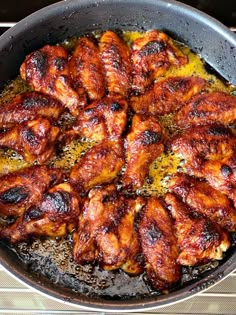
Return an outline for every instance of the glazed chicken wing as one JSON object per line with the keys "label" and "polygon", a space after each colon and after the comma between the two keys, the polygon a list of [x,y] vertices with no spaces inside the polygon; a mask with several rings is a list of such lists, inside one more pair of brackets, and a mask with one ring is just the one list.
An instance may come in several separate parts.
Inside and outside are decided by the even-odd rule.
{"label": "glazed chicken wing", "polygon": [[204,215],[223,228],[229,231],[236,231],[236,212],[229,199],[221,192],[213,188],[207,183],[194,178],[182,173],[178,173],[174,176],[173,176],[169,183],[170,190],[180,197],[188,206],[192,207],[195,211]]}
{"label": "glazed chicken wing", "polygon": [[16,172],[9,174],[0,177],[0,215],[7,216],[17,216],[21,215],[23,211],[33,205],[38,203],[41,199],[43,194],[50,186],[55,184],[62,179],[62,173],[60,169],[51,169],[44,166],[33,166]]}
{"label": "glazed chicken wing", "polygon": [[167,212],[160,202],[157,197],[151,197],[147,200],[147,204],[144,210],[139,226],[139,233],[144,257],[146,261],[146,270],[148,279],[153,287],[158,291],[162,291],[177,283],[180,278],[180,267],[177,261],[178,254],[177,241],[173,229],[173,223]]}
{"label": "glazed chicken wing", "polygon": [[26,210],[23,215],[19,218],[10,226],[1,231],[1,237],[13,243],[29,239],[32,236],[39,236],[60,237],[65,235],[75,227],[80,213],[79,196],[74,190],[70,184],[66,183],[62,183],[53,187],[46,192],[38,205],[33,205]]}
{"label": "glazed chicken wing", "polygon": [[42,48],[27,55],[20,69],[21,77],[35,90],[50,95],[58,100],[75,116],[77,116],[81,108],[85,107],[86,101],[86,96],[83,92],[80,96],[72,86],[69,70],[68,61],[68,54],[67,50],[60,46],[53,46],[47,45]]}
{"label": "glazed chicken wing", "polygon": [[178,246],[180,249],[180,253],[176,261],[182,265],[192,266],[197,264],[206,262],[213,259],[221,260],[224,253],[230,246],[230,242],[228,234],[224,231],[216,224],[206,217],[200,216],[195,214],[194,211],[181,202],[174,194],[167,194],[165,197],[165,201],[175,221],[175,228],[178,242]]}
{"label": "glazed chicken wing", "polygon": [[7,128],[14,126],[16,123],[20,123],[27,120],[32,120],[39,116],[41,116],[45,118],[49,118],[53,120],[57,120],[62,112],[64,111],[64,106],[60,102],[53,98],[47,95],[41,93],[35,92],[27,92],[20,94],[16,95],[9,103],[0,106],[0,127]]}
{"label": "glazed chicken wing", "polygon": [[111,141],[107,140],[100,143],[96,145],[89,149],[77,164],[73,168],[70,174],[70,182],[78,187],[82,191],[87,191],[94,186],[99,184],[108,183],[112,181],[118,174],[125,163],[124,159],[123,144],[121,141]]}
{"label": "glazed chicken wing", "polygon": [[79,93],[84,88],[88,95],[91,100],[95,100],[99,99],[103,97],[105,93],[105,89],[104,72],[100,58],[99,53],[99,49],[95,43],[91,38],[85,37],[81,37],[77,42],[71,58],[69,64],[70,71],[74,86]]}
{"label": "glazed chicken wing", "polygon": [[130,87],[131,71],[130,56],[130,52],[128,47],[122,39],[115,33],[111,31],[107,31],[101,35],[99,44],[101,59],[104,67],[105,73],[105,77],[107,88],[110,94],[119,94],[123,96],[127,96]]}
{"label": "glazed chicken wing", "polygon": [[168,70],[171,65],[178,67],[187,63],[188,63],[188,59],[166,34],[157,30],[153,30],[148,32],[142,37],[135,40],[132,46],[132,52],[131,54],[133,70],[133,82],[132,86],[133,90],[140,93],[144,93],[147,87],[156,79],[164,74]]}
{"label": "glazed chicken wing", "polygon": [[55,143],[58,137],[60,132],[59,128],[52,125],[49,120],[40,117],[34,120],[24,122],[3,133],[0,134],[0,146],[10,148],[22,155],[25,161],[31,164],[36,161],[41,164],[48,160],[53,154],[55,150]]}
{"label": "glazed chicken wing", "polygon": [[136,96],[132,96],[130,102],[131,106],[135,113],[139,114],[143,114],[162,115],[171,113],[176,111],[183,107],[186,102],[194,95],[199,93],[207,84],[205,80],[198,77],[169,77],[155,83],[152,88],[142,95]]}
{"label": "glazed chicken wing", "polygon": [[123,187],[127,189],[137,189],[141,187],[144,183],[145,179],[148,174],[150,164],[163,152],[164,148],[162,143],[163,137],[163,133],[162,129],[160,125],[155,117],[150,117],[146,119],[138,115],[134,115],[132,122],[132,126],[130,131],[127,137],[127,164],[125,172],[123,175]]}
{"label": "glazed chicken wing", "polygon": [[78,117],[76,122],[71,132],[82,137],[88,138],[97,141],[101,141],[109,138],[114,140],[120,138],[126,126],[127,120],[127,112],[128,106],[127,101],[119,96],[107,96],[101,100],[93,102],[93,103],[85,108]]}
{"label": "glazed chicken wing", "polygon": [[209,93],[203,94],[195,96],[193,99],[178,112],[175,117],[175,122],[179,127],[184,128],[191,125],[201,125],[206,123],[220,123],[226,125],[233,123],[236,119],[236,97],[230,95],[223,92],[211,92]]}

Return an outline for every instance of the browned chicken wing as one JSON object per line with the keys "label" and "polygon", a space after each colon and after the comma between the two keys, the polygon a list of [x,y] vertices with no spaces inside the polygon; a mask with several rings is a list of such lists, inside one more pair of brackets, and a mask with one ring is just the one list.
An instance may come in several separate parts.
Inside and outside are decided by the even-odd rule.
{"label": "browned chicken wing", "polygon": [[55,143],[58,137],[60,131],[59,128],[52,125],[49,120],[42,118],[36,118],[38,119],[26,121],[22,123],[17,125],[11,129],[5,132],[0,134],[0,146],[10,148],[21,154],[26,162],[31,163],[36,161],[41,164],[48,160],[53,154],[55,150]]}
{"label": "browned chicken wing", "polygon": [[53,46],[47,45],[42,48],[27,55],[20,69],[21,76],[34,90],[50,95],[58,100],[75,116],[77,116],[81,108],[85,107],[86,101],[86,96],[83,92],[80,96],[72,86],[69,70],[68,61],[68,53],[66,49],[60,46]]}
{"label": "browned chicken wing", "polygon": [[103,97],[105,93],[105,89],[104,72],[100,58],[99,53],[99,49],[95,43],[91,38],[85,37],[81,37],[77,42],[71,58],[69,64],[70,71],[73,81],[74,86],[80,95],[80,90],[84,88],[88,95],[91,100],[95,100],[99,99]]}
{"label": "browned chicken wing", "polygon": [[93,102],[93,103],[85,108],[78,117],[72,131],[68,132],[97,141],[101,141],[109,138],[114,140],[120,138],[126,126],[127,120],[127,112],[128,106],[127,101],[119,96],[107,96],[101,100]]}
{"label": "browned chicken wing", "polygon": [[162,143],[163,137],[163,133],[162,129],[160,125],[155,117],[150,117],[146,119],[138,115],[134,115],[132,122],[132,126],[130,131],[127,137],[127,166],[124,174],[123,175],[123,187],[127,189],[137,189],[141,187],[144,183],[145,179],[148,174],[150,164],[162,153],[164,149],[164,145]]}
{"label": "browned chicken wing", "polygon": [[148,279],[153,287],[157,290],[160,291],[167,289],[174,284],[180,279],[180,267],[177,262],[178,254],[177,241],[173,229],[173,223],[167,212],[160,202],[157,197],[151,197],[147,200],[147,204],[144,210],[139,226],[139,231],[142,248],[142,251],[146,261],[146,270]]}
{"label": "browned chicken wing", "polygon": [[186,105],[176,114],[175,119],[176,124],[181,127],[184,128],[191,125],[201,125],[206,123],[215,123],[213,122],[221,123],[225,125],[232,123],[236,120],[236,97],[230,95],[223,92],[212,92],[204,94],[197,95]]}
{"label": "browned chicken wing", "polygon": [[108,141],[110,140],[102,142],[88,150],[78,163],[74,166],[70,174],[70,182],[75,185],[82,191],[87,191],[94,186],[100,184],[108,183],[112,181],[118,174],[125,163],[124,158],[123,145],[121,141]]}
{"label": "browned chicken wing", "polygon": [[43,196],[41,203],[37,201],[38,205],[33,205],[27,209],[21,217],[16,220],[13,224],[1,231],[1,237],[13,243],[29,239],[32,236],[39,236],[60,237],[65,235],[75,227],[80,213],[79,197],[70,184],[66,183],[61,183],[51,188]]}
{"label": "browned chicken wing", "polygon": [[16,172],[14,173],[5,175],[0,178],[0,214],[6,216],[18,216],[22,214],[24,210],[32,205],[37,204],[41,199],[44,192],[51,186],[59,182],[62,178],[62,171],[59,169],[51,169],[44,166],[33,166]]}
{"label": "browned chicken wing", "polygon": [[207,83],[205,80],[198,77],[169,77],[157,82],[156,82],[152,88],[142,95],[136,96],[131,97],[130,104],[135,113],[139,114],[143,114],[162,115],[177,111],[194,95],[199,93],[205,87]]}
{"label": "browned chicken wing", "polygon": [[101,58],[104,68],[107,88],[110,94],[119,94],[123,96],[127,96],[130,87],[131,77],[131,73],[130,52],[128,47],[125,43],[117,34],[112,31],[107,31],[101,35],[99,45]]}
{"label": "browned chicken wing", "polygon": [[171,65],[178,67],[187,63],[188,59],[166,34],[157,30],[153,30],[148,32],[142,37],[135,40],[132,46],[132,52],[131,54],[133,70],[133,82],[132,87],[136,92],[144,93],[147,87],[156,79],[164,74],[168,70]]}
{"label": "browned chicken wing", "polygon": [[0,106],[0,127],[8,128],[13,126],[17,123],[20,123],[24,121],[34,119],[39,116],[52,119],[53,120],[57,120],[62,112],[64,111],[64,106],[60,102],[53,98],[47,95],[41,93],[35,92],[27,92],[20,94],[16,95],[9,103]]}
{"label": "browned chicken wing", "polygon": [[170,179],[169,186],[170,190],[180,197],[188,206],[192,207],[195,211],[204,215],[223,228],[229,231],[236,231],[236,212],[229,199],[221,192],[213,188],[207,183],[194,178],[182,173],[178,173]]}
{"label": "browned chicken wing", "polygon": [[167,194],[165,197],[165,201],[175,221],[175,228],[178,241],[178,247],[181,249],[177,261],[182,265],[192,266],[201,263],[207,262],[214,259],[221,260],[224,253],[230,246],[230,242],[228,234],[224,231],[215,223],[206,217],[202,216],[196,215],[193,210],[184,204],[173,194]]}

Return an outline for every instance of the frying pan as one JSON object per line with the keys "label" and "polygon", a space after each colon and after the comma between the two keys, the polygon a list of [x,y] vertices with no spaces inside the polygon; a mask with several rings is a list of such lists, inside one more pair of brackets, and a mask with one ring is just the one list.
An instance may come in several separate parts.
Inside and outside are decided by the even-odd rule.
{"label": "frying pan", "polygon": [[[54,44],[72,36],[78,35],[97,30],[117,29],[142,31],[155,28],[162,30],[174,38],[188,45],[194,51],[200,54],[223,78],[236,85],[236,36],[219,22],[195,9],[175,1],[153,0],[80,0],[74,1],[63,1],[40,10],[24,19],[0,37],[0,88],[17,75],[25,55],[32,51],[41,47],[47,43]],[[52,283],[47,277],[41,277],[29,271],[13,250],[7,247],[4,243],[0,241],[0,263],[13,275],[28,285],[51,297],[63,302],[93,310],[103,310],[116,312],[127,311],[137,311],[165,306],[189,297],[207,288],[225,277],[236,268],[236,250],[234,246],[230,249],[221,264],[213,270],[206,272],[201,278],[173,291],[165,295],[153,295],[128,299],[109,299],[98,296],[79,293],[68,288]]]}

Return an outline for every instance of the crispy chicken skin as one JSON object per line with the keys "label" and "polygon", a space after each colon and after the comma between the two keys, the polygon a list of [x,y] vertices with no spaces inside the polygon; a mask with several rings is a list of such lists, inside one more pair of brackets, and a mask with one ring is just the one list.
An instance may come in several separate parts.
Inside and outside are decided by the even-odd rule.
{"label": "crispy chicken skin", "polygon": [[171,65],[178,67],[187,63],[188,63],[188,58],[176,47],[171,39],[165,34],[157,30],[153,30],[146,32],[143,37],[135,40],[132,46],[131,53],[132,64],[133,70],[133,81],[132,86],[133,90],[140,93],[144,93],[147,87],[156,79],[164,74],[168,70]]}
{"label": "crispy chicken skin", "polygon": [[134,112],[138,114],[143,114],[162,115],[171,113],[176,111],[183,107],[188,100],[194,95],[200,93],[201,91],[207,84],[205,80],[198,77],[169,77],[155,83],[152,88],[148,90],[145,94],[131,97],[130,104]]}
{"label": "crispy chicken skin", "polygon": [[226,125],[233,123],[236,119],[236,97],[230,95],[223,92],[209,92],[209,93],[197,95],[186,105],[177,113],[175,117],[175,121],[176,125],[182,128],[186,128],[188,126],[197,125],[201,125],[206,123],[220,123]]}
{"label": "crispy chicken skin", "polygon": [[39,116],[41,116],[45,118],[49,118],[53,120],[57,120],[62,112],[63,112],[65,108],[60,102],[53,98],[48,95],[36,92],[27,92],[20,94],[16,95],[11,101],[4,105],[0,106],[0,128],[8,128],[13,126],[17,123],[20,123],[27,120],[32,120]]}
{"label": "crispy chicken skin", "polygon": [[189,173],[197,176],[201,176],[201,166],[207,161],[221,160],[226,157],[231,156],[236,152],[236,138],[231,129],[222,125],[218,124],[208,124],[210,125],[199,126],[195,126],[187,128],[184,133],[176,135],[170,142],[168,146],[173,152],[180,154],[184,158],[185,162],[185,166]]}
{"label": "crispy chicken skin", "polygon": [[33,166],[16,172],[9,174],[0,177],[0,215],[7,216],[18,216],[22,214],[25,209],[33,205],[38,203],[41,199],[44,192],[51,186],[59,182],[62,178],[62,171],[59,169],[51,169],[44,166]]}
{"label": "crispy chicken skin", "polygon": [[16,220],[13,224],[1,231],[1,237],[13,243],[26,240],[33,236],[41,236],[60,237],[65,235],[71,231],[76,225],[80,211],[80,204],[79,206],[80,199],[77,193],[69,183],[61,183],[48,190],[43,196],[41,202],[37,205],[33,205],[28,208],[21,217]]}
{"label": "crispy chicken skin", "polygon": [[17,125],[11,129],[5,132],[0,134],[0,147],[5,147],[10,148],[22,155],[25,161],[31,164],[36,161],[41,164],[48,160],[55,152],[55,143],[59,135],[60,131],[58,127],[52,125],[49,120],[40,117],[33,120],[26,121],[22,123]]}
{"label": "crispy chicken skin", "polygon": [[87,191],[96,185],[101,184],[110,183],[118,174],[125,163],[124,158],[124,154],[123,145],[122,141],[114,141],[106,140],[90,148],[77,164],[73,168],[70,174],[70,182],[75,185],[82,191]]}
{"label": "crispy chicken skin", "polygon": [[178,173],[170,179],[169,186],[170,190],[180,197],[183,201],[195,211],[204,215],[223,228],[229,231],[236,231],[236,211],[229,200],[226,195],[210,186],[208,183],[199,180],[195,178],[182,173]]}
{"label": "crispy chicken skin", "polygon": [[127,96],[130,88],[131,76],[131,71],[130,52],[128,47],[125,43],[117,34],[112,31],[107,31],[102,34],[99,42],[99,46],[101,59],[105,72],[105,77],[107,89],[110,94],[119,94],[124,97]]}
{"label": "crispy chicken skin", "polygon": [[156,290],[161,291],[167,289],[174,284],[177,283],[180,278],[180,267],[177,261],[178,254],[177,241],[173,229],[173,223],[168,213],[156,197],[150,197],[147,201],[147,203],[142,214],[139,226],[139,233],[144,257],[146,261],[146,267],[147,277],[151,284]]}
{"label": "crispy chicken skin", "polygon": [[223,254],[230,246],[230,242],[228,234],[218,226],[220,225],[213,222],[207,217],[196,215],[193,210],[180,201],[174,194],[167,194],[165,197],[165,201],[175,221],[174,225],[178,242],[178,246],[180,249],[180,253],[177,260],[178,264],[191,266],[209,261],[213,259],[222,259]]}
{"label": "crispy chicken skin", "polygon": [[90,100],[95,100],[99,99],[103,97],[105,93],[105,89],[104,72],[100,58],[99,53],[99,49],[94,40],[90,38],[86,37],[81,37],[77,42],[71,58],[69,62],[69,67],[74,86],[80,95],[81,88],[85,90],[89,96]]}
{"label": "crispy chicken skin", "polygon": [[76,117],[81,109],[86,105],[86,96],[83,92],[80,96],[72,86],[68,63],[68,53],[66,49],[60,46],[54,46],[46,45],[46,46],[27,55],[23,63],[20,68],[21,77],[35,90],[50,95],[58,100]]}
{"label": "crispy chicken skin", "polygon": [[126,272],[130,274],[136,275],[142,272],[142,266],[139,260],[140,248],[137,232],[134,228],[135,213],[139,211],[142,206],[143,202],[142,198],[130,199],[126,200],[123,196],[119,195],[114,185],[108,185],[110,186],[93,188],[89,193],[88,198],[85,202],[83,207],[83,211],[79,219],[78,228],[73,235],[74,246],[73,251],[74,258],[77,263],[82,264],[92,262],[96,259],[105,270],[112,270],[121,268]]}
{"label": "crispy chicken skin", "polygon": [[132,123],[131,129],[127,137],[126,149],[127,155],[127,164],[126,169],[123,175],[123,187],[127,189],[137,189],[141,187],[144,183],[145,179],[148,174],[150,164],[162,153],[164,149],[164,145],[162,144],[163,136],[163,132],[162,128],[155,117],[151,117],[145,118],[144,116],[134,115]]}
{"label": "crispy chicken skin", "polygon": [[116,95],[117,96],[108,96],[98,101],[95,101],[84,109],[78,117],[76,122],[73,127],[73,130],[68,132],[71,134],[79,135],[79,136],[91,139],[99,142],[108,139],[115,140],[121,138],[127,123],[127,114],[128,104],[126,100],[120,96]]}

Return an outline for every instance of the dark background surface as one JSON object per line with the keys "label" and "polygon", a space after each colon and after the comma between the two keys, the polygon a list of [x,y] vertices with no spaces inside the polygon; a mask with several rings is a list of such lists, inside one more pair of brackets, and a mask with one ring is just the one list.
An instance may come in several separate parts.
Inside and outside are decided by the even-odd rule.
{"label": "dark background surface", "polygon": [[[0,9],[0,22],[15,22],[20,20],[31,13],[41,8],[54,3],[59,2],[54,0],[1,0]],[[184,0],[180,2],[186,3],[199,9],[203,11],[216,18],[228,26],[236,26],[236,0],[219,0],[221,1],[213,0]]]}

